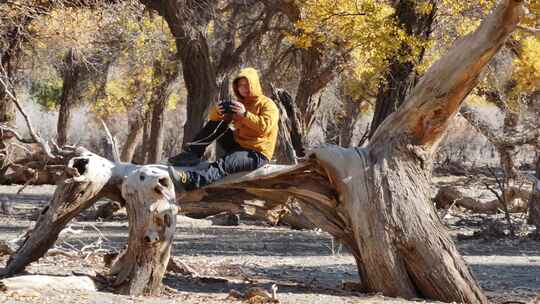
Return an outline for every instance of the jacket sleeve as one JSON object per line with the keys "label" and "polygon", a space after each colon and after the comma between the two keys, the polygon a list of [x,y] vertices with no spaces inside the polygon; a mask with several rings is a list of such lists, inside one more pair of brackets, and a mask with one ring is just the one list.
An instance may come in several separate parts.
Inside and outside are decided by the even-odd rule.
{"label": "jacket sleeve", "polygon": [[217,105],[216,104],[212,104],[210,109],[209,112],[208,116],[208,120],[215,121],[222,120],[223,118],[223,117],[219,115],[219,113],[217,109]]}
{"label": "jacket sleeve", "polygon": [[279,115],[279,111],[277,107],[273,101],[267,100],[264,104],[259,115],[252,113],[248,111],[245,117],[240,117],[240,122],[248,128],[260,134],[266,133],[274,128],[278,128]]}

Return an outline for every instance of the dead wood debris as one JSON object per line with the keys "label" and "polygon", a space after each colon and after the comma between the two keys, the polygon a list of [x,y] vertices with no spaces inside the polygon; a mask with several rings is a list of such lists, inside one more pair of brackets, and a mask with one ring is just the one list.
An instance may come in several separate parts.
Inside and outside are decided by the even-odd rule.
{"label": "dead wood debris", "polygon": [[226,299],[231,300],[240,300],[244,302],[252,304],[275,303],[280,303],[277,297],[277,290],[278,288],[276,284],[273,284],[271,288],[272,290],[272,294],[263,288],[259,287],[251,287],[247,289],[244,293],[238,291],[234,289],[231,289]]}

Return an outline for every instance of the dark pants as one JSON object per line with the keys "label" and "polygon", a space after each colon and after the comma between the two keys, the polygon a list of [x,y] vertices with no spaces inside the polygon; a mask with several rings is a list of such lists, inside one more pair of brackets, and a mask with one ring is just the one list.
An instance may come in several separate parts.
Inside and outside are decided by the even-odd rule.
{"label": "dark pants", "polygon": [[[218,137],[217,142],[225,152],[225,156],[210,164],[208,168],[204,170],[187,170],[185,171],[188,176],[188,182],[186,186],[187,191],[202,187],[214,182],[234,173],[246,171],[251,171],[261,167],[268,163],[268,159],[262,154],[256,151],[241,147],[234,139],[233,132],[226,123],[218,123],[210,120],[200,132],[203,136],[198,135],[196,138],[202,138],[210,136],[204,143],[190,146],[189,150],[195,153],[201,158],[207,146]],[[212,132],[217,129],[217,132]]]}

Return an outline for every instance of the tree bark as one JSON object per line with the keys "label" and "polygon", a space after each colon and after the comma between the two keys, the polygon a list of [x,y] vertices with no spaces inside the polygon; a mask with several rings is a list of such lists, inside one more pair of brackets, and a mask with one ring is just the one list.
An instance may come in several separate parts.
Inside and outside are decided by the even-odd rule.
{"label": "tree bark", "polygon": [[128,127],[129,131],[127,136],[126,141],[123,146],[121,154],[121,160],[124,162],[132,162],[137,147],[141,141],[143,133],[144,113],[140,113],[142,110],[142,103],[140,104],[137,103],[132,107],[128,109]]}
{"label": "tree bark", "polygon": [[[13,25],[7,29],[5,33],[1,33],[0,40],[0,62],[2,70],[2,75],[5,75],[10,81],[14,81],[16,72],[22,53],[22,47],[28,27],[33,19],[31,16],[27,16],[23,14],[13,21]],[[3,86],[0,86],[0,122],[12,126],[15,120],[15,106],[9,99]],[[37,14],[42,11],[36,10]]]}
{"label": "tree bark", "polygon": [[[13,103],[4,96],[2,96],[3,92],[3,87],[0,92],[0,123],[5,124],[12,127],[15,121],[15,107]],[[1,149],[3,147],[1,146],[0,146]]]}
{"label": "tree bark", "polygon": [[183,144],[190,142],[196,134],[203,126],[209,106],[217,98],[217,74],[216,69],[212,61],[206,35],[207,26],[211,19],[211,14],[216,2],[207,0],[201,1],[188,0],[179,2],[171,0],[163,1],[159,3],[146,0],[141,0],[142,3],[155,10],[165,19],[176,41],[177,57],[182,64],[182,70],[187,92],[187,117],[184,127],[184,133]]}
{"label": "tree bark", "polygon": [[110,178],[112,173],[112,163],[103,158],[93,155],[86,151],[79,151],[79,157],[75,157],[70,160],[68,165],[70,177],[58,185],[52,199],[47,206],[44,207],[34,227],[27,235],[24,242],[14,255],[11,256],[7,263],[7,267],[0,273],[0,275],[10,275],[21,272],[28,264],[41,258],[54,243],[61,231],[69,221],[83,210],[89,207],[100,197],[100,193]]}
{"label": "tree bark", "polygon": [[[5,33],[0,36],[0,58],[1,72],[0,77],[7,77],[10,82],[14,82],[17,68],[21,57],[23,41],[25,40],[24,35],[33,18],[26,16],[21,16],[15,21],[13,26],[9,27]],[[4,124],[10,127],[14,127],[16,115],[14,103],[10,100],[4,86],[0,86],[0,124]],[[8,167],[7,164],[9,164],[7,146],[9,139],[0,134],[0,179],[3,179],[3,176]]]}
{"label": "tree bark", "polygon": [[302,67],[300,79],[297,90],[295,99],[295,103],[303,115],[300,117],[302,126],[302,138],[305,138],[315,120],[317,112],[319,108],[321,99],[316,96],[324,87],[336,77],[339,65],[337,61],[328,62],[324,64],[323,50],[317,49],[315,46],[310,48],[300,50]]}
{"label": "tree bark", "polygon": [[345,112],[344,119],[343,119],[340,130],[340,145],[343,147],[351,147],[352,143],[352,139],[354,132],[355,127],[357,122],[359,118],[361,102],[355,101],[352,97],[348,96],[345,101],[345,106],[344,104]]}
{"label": "tree bark", "polygon": [[465,119],[494,146],[499,156],[499,162],[503,171],[505,180],[509,183],[517,178],[518,172],[515,165],[514,158],[515,151],[517,146],[528,144],[537,144],[540,140],[540,130],[530,130],[526,131],[522,134],[516,134],[515,130],[519,116],[517,113],[510,111],[508,108],[500,109],[505,111],[505,116],[502,135],[497,135],[486,122],[481,119],[475,111],[468,106],[464,105],[460,110],[460,112]]}
{"label": "tree bark", "polygon": [[166,170],[146,166],[134,171],[127,177],[122,186],[122,195],[125,199],[129,222],[129,236],[127,250],[116,262],[111,268],[111,273],[117,276],[114,284],[122,294],[137,295],[159,295],[161,291],[161,282],[169,261],[173,237],[176,226],[176,218],[177,208],[174,204],[175,200],[174,188]]}
{"label": "tree bark", "polygon": [[165,114],[167,103],[172,92],[172,88],[178,77],[178,64],[173,59],[166,62],[156,62],[155,65],[154,78],[160,82],[153,88],[152,98],[150,102],[152,106],[151,130],[150,139],[150,149],[147,161],[149,163],[158,163],[161,159],[163,152]]}
{"label": "tree bark", "polygon": [[[304,212],[317,225],[351,248],[365,290],[380,292],[385,295],[407,298],[422,297],[446,302],[487,303],[486,298],[439,220],[432,203],[430,186],[432,159],[448,125],[456,114],[464,99],[476,84],[483,68],[500,48],[517,25],[523,13],[522,1],[503,0],[473,33],[456,42],[453,48],[427,71],[400,109],[383,122],[366,148],[350,148],[328,147],[314,150],[309,159],[296,165],[263,167],[255,171],[233,175],[204,188],[181,194],[177,199],[182,202],[204,201],[238,203],[256,198],[279,205],[293,196],[306,205]],[[79,180],[85,180],[91,191],[81,193],[79,188],[63,192],[72,194],[68,198],[54,200],[68,202],[67,208],[53,208],[62,211],[53,218],[66,224],[66,218],[75,216],[68,211],[78,211],[87,206],[98,188],[103,188],[101,192],[112,199],[118,199],[118,186],[137,166],[99,161],[97,156],[89,155],[85,166],[81,166],[82,158],[76,158],[83,175]],[[7,272],[12,274],[20,271],[29,263],[43,254],[53,242],[41,242],[39,248],[29,246],[43,239],[51,240],[50,234],[57,235],[57,225],[42,225],[40,220],[21,248],[8,262]],[[107,176],[109,180],[104,188],[93,182]],[[158,165],[149,165],[149,170],[166,167]],[[85,175],[97,171],[103,174],[91,176]],[[61,197],[59,187],[54,197]]]}
{"label": "tree bark", "polygon": [[147,110],[144,114],[144,117],[142,123],[142,143],[138,150],[137,149],[133,158],[133,162],[137,164],[146,164],[151,148],[150,141],[151,143],[151,117],[152,111]]}
{"label": "tree bark", "polygon": [[63,78],[63,84],[60,102],[59,114],[57,126],[57,143],[61,146],[67,145],[68,133],[70,128],[71,116],[73,108],[75,104],[75,96],[77,88],[79,85],[80,78],[84,68],[81,64],[78,53],[74,49],[70,49],[64,58],[62,70]]}
{"label": "tree bark", "polygon": [[4,279],[0,280],[0,289],[4,293],[32,294],[36,293],[41,294],[53,289],[58,292],[70,292],[74,289],[84,291],[98,292],[98,289],[94,281],[89,276],[57,276],[35,275],[24,275],[16,277]]}
{"label": "tree bark", "polygon": [[[390,294],[416,294],[419,290],[426,297],[450,301],[473,303],[483,303],[487,302],[468,269],[441,225],[430,203],[429,186],[432,158],[450,121],[455,115],[464,99],[478,82],[478,77],[483,68],[500,48],[518,23],[523,13],[522,1],[507,0],[500,3],[475,32],[457,41],[452,49],[429,69],[397,112],[386,119],[375,132],[370,143],[366,157],[372,164],[368,171],[370,184],[366,189],[358,189],[370,203],[367,210],[359,210],[358,225],[368,229],[393,231],[374,239],[364,240],[365,234],[361,234],[359,244],[365,248],[369,261],[361,254],[367,273],[376,272],[380,274],[367,284],[386,291]],[[428,273],[419,266],[424,263],[436,265]],[[395,265],[397,251],[404,259]],[[388,223],[390,227],[383,228],[380,223]],[[447,261],[431,264],[432,260]],[[377,261],[370,260],[375,256],[379,256]],[[386,285],[393,280],[392,286]],[[440,289],[445,284],[446,290]]]}
{"label": "tree bark", "polygon": [[295,164],[297,161],[297,157],[301,157],[305,156],[302,138],[303,131],[301,127],[300,114],[294,100],[287,91],[280,89],[276,89],[272,87],[272,98],[278,106],[280,110],[280,118],[279,139],[276,150],[277,154],[276,160],[277,159],[279,163],[288,164]]}
{"label": "tree bark", "polygon": [[540,233],[540,154],[538,154],[536,162],[536,168],[535,177],[536,179],[533,183],[533,187],[530,198],[529,203],[529,209],[528,224],[535,226],[537,233]]}
{"label": "tree bark", "polygon": [[[371,138],[379,126],[391,113],[395,112],[404,101],[409,93],[414,87],[418,79],[418,75],[415,69],[417,64],[422,60],[424,53],[424,47],[417,56],[413,56],[413,49],[406,43],[403,42],[399,50],[401,56],[409,59],[402,61],[395,57],[390,60],[390,64],[384,80],[379,87],[379,91],[376,98],[374,114],[371,125],[369,136]],[[428,39],[431,33],[436,10],[436,1],[428,1],[433,7],[430,13],[426,14],[418,11],[417,6],[417,1],[409,0],[403,1],[395,1],[395,15],[400,26],[405,30],[408,35],[421,39]]]}

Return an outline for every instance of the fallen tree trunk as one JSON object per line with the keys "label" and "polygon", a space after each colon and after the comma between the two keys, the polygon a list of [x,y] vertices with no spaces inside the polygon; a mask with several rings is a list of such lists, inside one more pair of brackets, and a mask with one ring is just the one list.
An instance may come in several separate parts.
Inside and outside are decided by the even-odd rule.
{"label": "fallen tree trunk", "polygon": [[[385,295],[409,298],[421,297],[448,302],[487,303],[486,298],[439,220],[430,199],[430,187],[432,160],[447,127],[465,98],[476,84],[482,69],[499,49],[516,26],[523,12],[522,1],[503,0],[473,33],[456,42],[453,48],[427,71],[400,109],[388,117],[377,130],[366,148],[351,148],[327,147],[313,151],[310,158],[296,165],[286,166],[268,166],[246,174],[238,174],[199,190],[178,195],[179,202],[207,201],[242,204],[245,200],[262,199],[270,203],[262,208],[286,202],[292,195],[303,204],[304,215],[335,238],[348,245],[356,261],[364,290],[380,292]],[[43,255],[57,237],[58,227],[101,196],[116,200],[122,200],[120,185],[138,166],[110,162],[95,155],[86,155],[71,162],[68,171],[76,170],[77,176],[60,185],[55,193],[55,197],[21,247],[8,261],[6,274],[18,273],[28,264]],[[165,168],[151,164],[150,168]]]}
{"label": "fallen tree trunk", "polygon": [[81,149],[78,155],[69,161],[66,172],[68,178],[57,186],[52,199],[49,203],[41,212],[34,227],[28,234],[26,238],[15,254],[10,257],[4,270],[0,274],[13,274],[20,273],[28,264],[41,258],[54,243],[67,223],[82,211],[88,208],[103,195],[104,187],[108,183],[112,173],[112,162]]}
{"label": "fallen tree trunk", "polygon": [[69,292],[74,290],[97,291],[96,285],[90,277],[86,276],[56,276],[34,275],[26,275],[15,277],[0,280],[0,292],[7,293],[16,292],[22,294],[36,292],[38,295],[49,290],[53,289],[57,291]]}
{"label": "fallen tree trunk", "polygon": [[[441,187],[434,199],[437,208],[446,209],[454,205],[455,206],[464,208],[473,212],[484,213],[497,213],[505,208],[503,204],[499,199],[487,200],[481,200],[466,196],[457,187],[449,186]],[[530,194],[524,190],[513,187],[505,191],[506,197],[504,201],[508,204],[508,211],[514,213],[524,212],[527,210],[528,202]]]}

